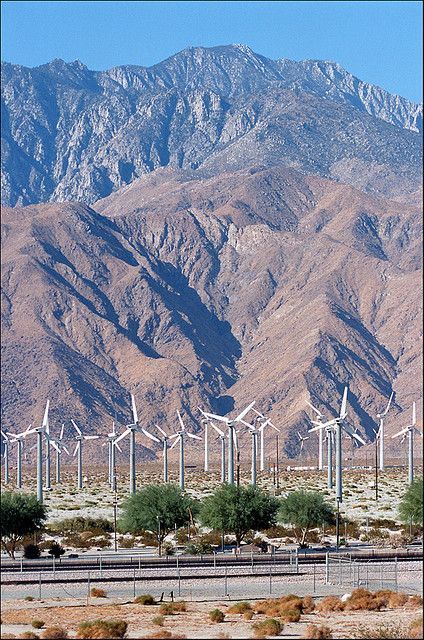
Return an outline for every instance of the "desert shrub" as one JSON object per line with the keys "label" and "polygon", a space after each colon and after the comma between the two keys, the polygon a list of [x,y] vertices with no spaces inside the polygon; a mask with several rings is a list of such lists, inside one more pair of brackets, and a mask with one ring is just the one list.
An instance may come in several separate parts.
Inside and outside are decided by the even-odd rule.
{"label": "desert shrub", "polygon": [[269,528],[264,531],[265,535],[269,538],[281,538],[292,535],[292,529],[280,525],[276,525],[274,526]]}
{"label": "desert shrub", "polygon": [[175,549],[174,545],[170,542],[165,542],[162,546],[162,554],[165,556],[175,555]]}
{"label": "desert shrub", "polygon": [[18,636],[19,638],[27,640],[38,640],[38,636],[36,633],[29,631],[25,631],[27,632],[24,632]]}
{"label": "desert shrub", "polygon": [[264,638],[271,636],[279,635],[283,628],[283,626],[278,620],[271,618],[266,619],[253,624],[253,629],[254,637],[259,639]]}
{"label": "desert shrub", "polygon": [[310,596],[306,596],[302,598],[302,613],[308,614],[309,613],[313,612],[315,608],[315,603],[314,599]]}
{"label": "desert shrub", "polygon": [[344,604],[339,597],[335,596],[325,596],[322,601],[317,604],[316,610],[323,613],[327,613],[337,611],[344,611]]}
{"label": "desert shrub", "polygon": [[413,621],[410,626],[408,631],[409,633],[409,638],[414,639],[422,639],[423,637],[423,620],[422,615],[421,617]]}
{"label": "desert shrub", "polygon": [[94,587],[90,589],[90,595],[93,597],[102,598],[106,598],[107,596],[107,594],[105,590],[100,588]]}
{"label": "desert shrub", "polygon": [[5,633],[7,634],[2,633],[1,635],[1,639],[4,640],[12,640],[16,638],[16,636],[14,634],[10,633]]}
{"label": "desert shrub", "polygon": [[231,606],[228,610],[229,613],[243,614],[244,613],[251,610],[252,608],[250,603],[246,601],[240,601]]}
{"label": "desert shrub", "polygon": [[303,606],[303,599],[295,595],[289,594],[290,595],[282,596],[279,600],[281,610],[287,609],[289,610],[296,609],[300,611],[298,612],[302,612]]}
{"label": "desert shrub", "polygon": [[154,639],[163,640],[178,640],[176,639],[182,640],[186,638],[186,636],[181,634],[174,634],[167,630],[163,630],[159,631],[155,631],[148,635],[142,636],[140,640],[156,640]]}
{"label": "desert shrub", "polygon": [[408,594],[402,593],[392,592],[392,593],[389,598],[388,604],[389,608],[398,608],[403,606],[408,602],[409,598]]}
{"label": "desert shrub", "polygon": [[152,605],[156,604],[156,602],[153,596],[149,594],[138,595],[134,600],[135,605],[136,604],[147,605]]}
{"label": "desert shrub", "polygon": [[177,601],[171,604],[174,612],[186,612],[187,610],[187,606],[185,601]]}
{"label": "desert shrub", "polygon": [[254,615],[252,610],[248,610],[243,613],[243,618],[246,620],[251,620],[253,618],[253,614]]}
{"label": "desert shrub", "polygon": [[410,637],[405,635],[405,630],[402,626],[395,624],[383,624],[376,626],[361,626],[354,630],[354,633],[353,637],[358,639],[377,640],[392,640],[404,638],[408,638]]}
{"label": "desert shrub", "polygon": [[162,603],[159,608],[159,613],[163,615],[173,615],[174,611],[173,604],[171,603]]}
{"label": "desert shrub", "polygon": [[44,626],[45,622],[41,620],[34,619],[31,623],[31,626],[36,629],[40,629]]}
{"label": "desert shrub", "polygon": [[100,535],[106,532],[113,532],[113,523],[104,518],[93,518],[78,516],[71,518],[66,518],[48,526],[47,530],[53,533],[59,533],[63,535],[70,533],[75,533],[90,532],[94,535]]}
{"label": "desert shrub", "polygon": [[414,595],[410,596],[407,604],[410,606],[415,607],[422,607],[423,605],[423,600],[422,596],[417,595]]}
{"label": "desert shrub", "polygon": [[301,614],[298,608],[294,609],[283,609],[281,612],[281,619],[286,623],[293,622],[297,622],[300,620]]}
{"label": "desert shrub", "polygon": [[163,615],[159,615],[152,618],[152,624],[153,624],[157,626],[161,626],[161,628],[164,624],[165,618]]}
{"label": "desert shrub", "polygon": [[32,596],[25,596],[24,599],[25,601],[29,601],[29,602],[34,600],[34,597]]}
{"label": "desert shrub", "polygon": [[24,555],[23,553],[24,558],[29,559],[36,559],[40,558],[41,554],[41,551],[39,546],[34,544],[28,544],[24,546]]}
{"label": "desert shrub", "polygon": [[50,555],[56,559],[58,559],[65,553],[65,549],[58,543],[54,541],[50,541],[48,544],[48,551],[49,555]]}
{"label": "desert shrub", "polygon": [[131,537],[121,538],[119,544],[121,548],[133,548],[135,545],[135,537],[133,536],[129,536]]}
{"label": "desert shrub", "polygon": [[217,609],[214,609],[209,612],[209,618],[212,622],[217,623],[221,623],[225,620],[225,615],[221,610]]}
{"label": "desert shrub", "polygon": [[309,624],[306,629],[305,634],[303,637],[304,638],[316,640],[330,640],[333,638],[331,630],[328,626],[320,625]]}
{"label": "desert shrub", "polygon": [[345,611],[358,610],[379,610],[385,605],[384,598],[375,597],[375,595],[366,589],[358,588],[353,590],[351,595],[345,603]]}
{"label": "desert shrub", "polygon": [[68,638],[68,634],[66,630],[60,627],[47,627],[40,637],[43,640],[64,640]]}
{"label": "desert shrub", "polygon": [[96,620],[81,623],[78,627],[76,638],[81,639],[99,639],[114,640],[124,638],[127,628],[127,623],[123,620],[118,620],[114,621],[110,620]]}

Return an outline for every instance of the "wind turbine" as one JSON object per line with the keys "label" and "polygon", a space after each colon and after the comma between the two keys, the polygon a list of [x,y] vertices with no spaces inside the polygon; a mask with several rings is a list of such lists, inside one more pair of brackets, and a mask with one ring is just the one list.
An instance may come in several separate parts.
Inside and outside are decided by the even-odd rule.
{"label": "wind turbine", "polygon": [[[323,471],[323,447],[324,433],[322,429],[318,430],[319,440],[319,446],[318,469]],[[325,417],[320,410],[315,407],[309,402],[307,400],[307,403],[313,410],[316,414],[319,421],[325,421]]]}
{"label": "wind turbine", "polygon": [[299,433],[301,432],[297,432],[297,435],[299,439],[300,443],[300,451],[299,455],[301,454],[304,447],[304,443],[308,438],[309,440],[309,436],[303,436]]}
{"label": "wind turbine", "polygon": [[70,452],[64,444],[61,444],[63,439],[65,425],[62,423],[61,429],[58,441],[54,441],[58,445],[56,449],[56,484],[61,484],[61,461],[62,449],[66,452],[68,456],[70,456]]}
{"label": "wind turbine", "polygon": [[162,443],[163,451],[163,479],[165,483],[168,483],[168,442],[170,437],[162,428],[157,425],[154,426],[159,430],[163,437],[158,440]]}
{"label": "wind turbine", "polygon": [[252,410],[257,414],[259,421],[264,421],[259,428],[260,436],[260,470],[263,471],[265,470],[265,454],[264,437],[265,427],[269,425],[271,427],[279,433],[280,431],[271,421],[271,420],[255,409]]}
{"label": "wind turbine", "polygon": [[209,447],[208,438],[208,422],[209,422],[207,418],[204,418],[200,421],[203,423],[204,429],[204,471],[207,472],[209,471],[209,454],[208,445]]}
{"label": "wind turbine", "polygon": [[210,424],[214,430],[218,433],[218,437],[221,442],[221,483],[225,483],[226,475],[226,464],[225,466],[226,458],[226,437],[223,431],[216,426],[211,420]]}
{"label": "wind turbine", "polygon": [[15,442],[17,443],[17,467],[16,486],[18,489],[22,488],[22,457],[23,449],[25,434],[31,430],[31,426],[30,424],[24,433],[18,434],[14,434],[10,432],[6,432],[10,439],[10,443]]}
{"label": "wind turbine", "polygon": [[253,401],[238,415],[232,420],[224,416],[208,413],[202,411],[202,414],[209,418],[223,422],[227,425],[228,431],[228,484],[234,484],[234,451],[235,429],[236,423],[241,421],[254,405],[256,401]]}
{"label": "wind turbine", "polygon": [[422,436],[423,434],[416,427],[416,405],[413,401],[412,408],[412,423],[403,429],[399,432],[393,435],[392,438],[395,438],[399,436],[404,436],[401,442],[403,441],[406,436],[408,436],[408,484],[412,484],[414,479],[413,449],[413,437],[415,432]]}
{"label": "wind turbine", "polygon": [[135,401],[135,397],[131,393],[131,399],[133,422],[126,426],[126,430],[115,440],[115,444],[116,444],[128,435],[130,436],[129,461],[130,472],[129,487],[130,494],[135,493],[136,489],[136,473],[135,450],[135,435],[138,430],[150,439],[156,442],[160,442],[160,440],[148,432],[142,427],[139,425],[138,414]]}
{"label": "wind turbine", "polygon": [[107,441],[101,446],[108,446],[108,481],[110,486],[113,491],[115,490],[115,468],[116,464],[115,447],[122,453],[122,450],[116,442],[116,440],[118,437],[116,430],[115,422],[113,420],[112,425],[112,431],[107,434]]}
{"label": "wind turbine", "polygon": [[78,426],[72,418],[71,422],[77,434],[75,437],[77,443],[73,453],[73,457],[77,456],[77,485],[78,489],[83,489],[82,456],[83,442],[100,438],[100,435],[84,435]]}
{"label": "wind turbine", "polygon": [[389,399],[388,403],[385,409],[382,413],[377,414],[377,419],[378,417],[380,422],[377,437],[379,438],[380,454],[379,466],[381,471],[384,471],[384,461],[385,463],[384,456],[384,418],[387,414],[390,408],[394,393],[392,392]]}
{"label": "wind turbine", "polygon": [[170,440],[176,438],[175,442],[171,445],[170,449],[174,448],[179,442],[180,448],[180,466],[179,481],[181,490],[183,491],[185,487],[185,479],[184,456],[184,441],[185,435],[193,439],[201,440],[201,437],[186,431],[184,423],[180,414],[177,409],[177,414],[180,425],[180,430],[174,434],[170,436]]}
{"label": "wind turbine", "polygon": [[4,483],[7,484],[9,483],[9,447],[10,439],[6,433],[1,430],[1,434],[3,438],[3,443],[4,451],[3,455],[4,461]]}

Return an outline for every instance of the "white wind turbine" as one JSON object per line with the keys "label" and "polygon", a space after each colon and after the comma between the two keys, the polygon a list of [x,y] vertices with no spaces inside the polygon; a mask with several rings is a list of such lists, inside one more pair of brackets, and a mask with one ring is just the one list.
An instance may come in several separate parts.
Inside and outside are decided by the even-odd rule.
{"label": "white wind turbine", "polygon": [[208,425],[209,421],[207,418],[203,418],[201,421],[203,425],[204,429],[204,471],[207,472],[209,471],[209,442]]}
{"label": "white wind turbine", "polygon": [[416,428],[416,405],[413,401],[412,408],[412,423],[403,429],[399,432],[393,435],[392,438],[403,436],[401,443],[408,436],[408,484],[412,484],[414,477],[414,463],[413,458],[414,454],[413,445],[414,432],[418,433],[422,437],[423,435],[421,431]]}
{"label": "white wind turbine", "polygon": [[[256,487],[257,477],[257,452],[258,436],[261,433],[259,429],[242,419],[241,418],[240,422],[249,428],[251,439],[251,484]],[[264,428],[269,422],[269,419],[263,424]],[[259,421],[257,417],[256,422]]]}
{"label": "white wind turbine", "polygon": [[300,444],[300,450],[299,454],[300,456],[304,447],[304,444],[307,439],[309,439],[309,436],[302,436],[299,431],[297,434]]}
{"label": "white wind turbine", "polygon": [[63,422],[60,431],[59,439],[55,441],[56,445],[57,445],[56,450],[56,484],[61,484],[61,459],[62,451],[66,452],[69,457],[70,453],[66,446],[62,443],[64,432],[65,426]]}
{"label": "white wind turbine", "polygon": [[10,443],[16,442],[17,446],[17,467],[16,486],[18,489],[22,488],[22,458],[24,442],[25,434],[31,430],[31,426],[30,424],[24,433],[18,434],[14,434],[8,431],[7,435],[10,439]]}
{"label": "white wind turbine", "polygon": [[[308,431],[312,432],[322,429],[335,429],[336,445],[336,498],[340,504],[342,501],[342,430],[343,430],[361,443],[366,444],[362,438],[357,434],[354,431],[349,425],[344,422],[347,415],[347,403],[348,387],[345,386],[342,400],[340,408],[339,416],[329,421],[323,423],[318,421],[312,421],[316,426]],[[327,441],[330,443],[331,439]]]}
{"label": "white wind turbine", "polygon": [[131,393],[131,399],[133,422],[126,426],[126,430],[115,440],[115,445],[128,435],[130,436],[129,459],[129,468],[130,472],[129,487],[130,494],[135,493],[136,489],[136,471],[135,448],[135,435],[137,431],[142,433],[150,439],[156,442],[160,442],[160,440],[139,425],[138,414],[135,401],[135,397]]}
{"label": "white wind turbine", "polygon": [[262,423],[258,429],[260,433],[260,470],[263,471],[265,470],[265,454],[264,437],[265,429],[268,425],[280,434],[280,430],[271,422],[271,420],[255,409],[252,410],[258,415],[257,420]]}
{"label": "white wind turbine", "polygon": [[122,450],[116,442],[118,435],[116,431],[116,426],[114,420],[112,423],[112,431],[107,434],[107,441],[101,447],[108,446],[108,481],[112,491],[115,491],[116,481],[115,473],[116,463],[116,457],[115,448],[122,453]]}
{"label": "white wind turbine", "polygon": [[394,393],[392,392],[389,399],[388,403],[385,409],[382,413],[378,413],[377,417],[379,420],[379,429],[377,435],[379,439],[380,455],[379,466],[381,471],[384,471],[384,462],[385,464],[384,455],[384,419],[388,412],[390,408]]}
{"label": "white wind turbine", "polygon": [[220,429],[210,420],[209,423],[212,428],[217,432],[219,439],[221,443],[221,483],[225,483],[226,475],[226,437],[223,431]]}
{"label": "white wind turbine", "polygon": [[177,409],[177,414],[180,425],[180,430],[168,438],[177,440],[171,445],[170,449],[173,449],[179,442],[180,448],[179,481],[181,490],[184,490],[185,486],[185,478],[184,455],[184,444],[185,435],[193,439],[201,440],[201,437],[186,431],[184,423],[180,414]]}
{"label": "white wind turbine", "polygon": [[[318,465],[318,470],[323,470],[323,447],[324,433],[322,429],[318,431],[319,438],[319,442]],[[307,403],[313,410],[316,414],[319,421],[321,422],[325,421],[325,417],[320,410],[307,401]]]}
{"label": "white wind turbine", "polygon": [[77,485],[78,489],[83,489],[83,460],[82,456],[83,444],[84,441],[95,440],[101,437],[98,435],[84,435],[81,430],[72,418],[71,422],[76,432],[76,436],[74,438],[77,442],[73,453],[73,457],[77,456]]}
{"label": "white wind turbine", "polygon": [[3,439],[3,445],[4,449],[3,453],[4,465],[4,484],[8,485],[9,481],[9,454],[10,438],[6,433],[1,430],[1,434]]}
{"label": "white wind turbine", "polygon": [[228,484],[234,484],[234,453],[235,431],[235,426],[237,422],[241,422],[244,417],[251,409],[254,405],[256,401],[253,401],[238,415],[232,420],[227,417],[205,412],[201,413],[208,418],[226,423],[228,430]]}
{"label": "white wind turbine", "polygon": [[163,451],[163,479],[165,483],[168,483],[168,449],[169,447],[168,442],[170,437],[162,428],[157,425],[155,425],[162,435],[162,438],[158,439],[162,443]]}

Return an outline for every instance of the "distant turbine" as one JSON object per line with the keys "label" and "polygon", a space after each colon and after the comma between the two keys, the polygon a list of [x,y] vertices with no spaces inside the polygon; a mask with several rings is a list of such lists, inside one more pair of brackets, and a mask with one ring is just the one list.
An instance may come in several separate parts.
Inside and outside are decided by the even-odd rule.
{"label": "distant turbine", "polygon": [[8,431],[7,435],[10,439],[10,443],[17,442],[17,467],[16,486],[18,489],[22,488],[22,457],[23,449],[25,434],[32,429],[30,424],[24,433],[18,434],[14,434]]}
{"label": "distant turbine", "polygon": [[256,401],[252,401],[238,416],[232,420],[224,416],[209,413],[201,411],[203,415],[209,418],[223,422],[227,425],[228,431],[228,484],[234,484],[234,454],[235,432],[235,427],[236,423],[241,421],[254,405]]}
{"label": "distant turbine", "polygon": [[155,425],[162,435],[163,437],[159,441],[162,442],[163,450],[163,479],[165,483],[168,483],[168,446],[169,436],[162,428],[157,425]]}
{"label": "distant turbine", "polygon": [[416,428],[416,405],[413,401],[412,410],[412,423],[403,429],[399,432],[393,435],[392,438],[395,438],[399,436],[403,436],[402,442],[407,435],[408,439],[408,484],[412,484],[414,479],[414,463],[413,458],[414,454],[413,447],[413,442],[414,432],[419,434],[419,435],[423,436],[422,432]]}
{"label": "distant turbine", "polygon": [[112,423],[112,431],[107,434],[107,441],[101,446],[108,446],[108,481],[112,491],[115,491],[116,483],[115,469],[116,467],[116,455],[115,448],[122,453],[122,450],[116,442],[118,435],[116,431],[116,426],[114,420]]}
{"label": "distant turbine", "polygon": [[385,409],[382,413],[377,414],[377,418],[379,418],[379,424],[378,437],[380,441],[379,443],[380,447],[380,458],[379,462],[380,470],[384,472],[384,462],[385,464],[384,455],[384,418],[387,414],[390,408],[394,393],[392,392],[389,399],[388,403]]}
{"label": "distant turbine", "polygon": [[260,437],[260,470],[263,471],[265,470],[265,452],[264,439],[265,427],[269,425],[271,427],[279,433],[280,431],[271,421],[271,420],[255,409],[252,410],[257,414],[258,418],[257,419],[262,422],[261,426],[259,427]]}
{"label": "distant turbine", "polygon": [[177,414],[181,429],[176,433],[170,436],[170,440],[176,438],[175,442],[171,445],[170,449],[174,448],[179,442],[180,448],[180,470],[179,477],[180,487],[183,492],[185,488],[185,477],[184,454],[184,447],[185,443],[184,441],[185,435],[193,439],[201,440],[201,437],[186,431],[184,423],[180,414],[177,409]]}
{"label": "distant turbine", "polygon": [[299,433],[301,432],[297,432],[297,435],[299,439],[300,443],[300,455],[302,451],[304,446],[304,442],[308,439],[309,439],[309,436],[303,436]]}
{"label": "distant turbine", "polygon": [[214,430],[218,433],[218,436],[221,442],[221,483],[225,483],[226,477],[226,464],[225,466],[226,458],[226,437],[223,431],[216,426],[211,420],[210,424]]}
{"label": "distant turbine", "polygon": [[77,485],[78,489],[83,489],[83,456],[82,458],[83,443],[84,441],[93,440],[101,437],[98,435],[84,435],[81,430],[72,418],[71,422],[77,434],[75,437],[77,443],[73,453],[73,457],[77,456]]}
{"label": "distant turbine", "polygon": [[8,485],[9,481],[9,447],[10,439],[5,432],[1,431],[1,434],[3,438],[3,444],[4,450],[3,454],[4,464],[4,484]]}
{"label": "distant turbine", "polygon": [[[319,444],[318,467],[319,470],[323,470],[323,442],[324,438],[323,437],[324,433],[322,429],[318,430],[319,440]],[[307,400],[307,403],[313,410],[316,414],[319,421],[325,421],[325,417],[320,410],[315,407],[309,402]]]}

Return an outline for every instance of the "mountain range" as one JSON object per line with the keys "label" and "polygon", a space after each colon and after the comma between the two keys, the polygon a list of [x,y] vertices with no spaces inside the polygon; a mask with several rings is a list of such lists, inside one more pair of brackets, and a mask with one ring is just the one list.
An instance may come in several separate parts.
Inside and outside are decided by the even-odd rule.
{"label": "mountain range", "polygon": [[[297,431],[305,434],[310,424],[309,400],[328,416],[335,415],[344,384],[349,384],[349,421],[371,442],[377,415],[394,389],[395,405],[387,425],[389,434],[407,423],[413,399],[422,412],[421,357],[422,316],[421,107],[357,79],[333,62],[270,60],[241,45],[221,47],[188,49],[151,68],[128,66],[101,72],[89,71],[82,63],[57,61],[33,69],[2,63],[2,203],[2,418],[6,429],[38,420],[47,396],[51,401],[53,425],[74,417],[90,431],[109,428],[112,418],[125,425],[130,419],[129,390],[136,394],[142,424],[153,430],[156,423],[174,430],[177,407],[196,431],[200,428],[199,406],[223,413],[236,411],[252,399],[281,427],[284,452],[290,457],[299,454]],[[155,455],[143,439],[142,456]],[[305,450],[316,450],[316,438],[309,438]]]}

